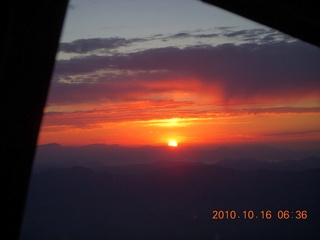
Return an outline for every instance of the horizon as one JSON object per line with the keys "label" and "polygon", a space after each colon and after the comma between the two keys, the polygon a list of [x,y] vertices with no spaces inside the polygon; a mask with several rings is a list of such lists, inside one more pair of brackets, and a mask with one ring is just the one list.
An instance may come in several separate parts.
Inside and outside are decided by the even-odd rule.
{"label": "horizon", "polygon": [[142,146],[124,146],[116,144],[93,144],[77,146],[65,146],[54,143],[39,145],[36,152],[34,169],[40,170],[44,168],[74,166],[84,166],[96,168],[97,166],[122,166],[146,164],[163,162],[174,163],[196,163],[213,164],[230,159],[240,163],[245,159],[251,159],[260,162],[278,163],[288,161],[299,161],[305,159],[312,158],[316,161],[311,166],[320,167],[320,147],[300,148],[292,148],[275,146],[264,144],[231,144],[201,145],[172,147],[167,145],[150,146],[146,145]]}
{"label": "horizon", "polygon": [[[200,148],[198,149],[205,148],[216,148],[228,146],[233,147],[247,147],[262,146],[266,146],[275,148],[292,150],[301,151],[316,150],[320,150],[320,141],[316,140],[312,140],[308,141],[293,141],[287,142],[283,141],[279,142],[226,142],[204,143],[184,143],[178,142],[178,146],[174,149],[179,149],[184,148],[182,149],[193,148],[193,149]],[[58,142],[50,142],[46,143],[37,144],[37,147],[53,145],[58,145],[64,147],[81,147],[94,145],[98,145],[113,146],[138,148],[143,147],[160,147],[173,148],[170,146],[168,146],[168,142],[157,144],[121,144],[117,143],[95,142],[90,143],[69,145],[67,144],[62,144]]]}

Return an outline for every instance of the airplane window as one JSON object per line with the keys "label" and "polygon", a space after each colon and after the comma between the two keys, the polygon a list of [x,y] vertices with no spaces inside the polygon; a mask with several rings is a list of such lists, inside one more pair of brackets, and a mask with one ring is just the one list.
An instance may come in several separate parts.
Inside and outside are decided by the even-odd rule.
{"label": "airplane window", "polygon": [[319,221],[320,131],[320,50],[316,47],[257,23],[195,0],[138,0],[132,1],[122,0],[94,1],[72,0],[69,5],[42,124],[20,239],[221,239],[319,239],[318,225]]}

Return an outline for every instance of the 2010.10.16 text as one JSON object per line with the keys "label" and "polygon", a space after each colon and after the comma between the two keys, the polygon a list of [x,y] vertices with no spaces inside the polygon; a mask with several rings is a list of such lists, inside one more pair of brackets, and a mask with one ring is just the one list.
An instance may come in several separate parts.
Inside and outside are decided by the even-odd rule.
{"label": "2010.10.16 text", "polygon": [[269,220],[274,218],[280,220],[287,220],[291,219],[296,220],[305,220],[308,218],[308,214],[307,210],[279,210],[275,211],[269,210],[263,210],[259,211],[249,210],[240,211],[232,210],[216,210],[216,209],[212,211],[212,219],[215,220],[223,220],[232,219],[230,220],[245,219],[252,220],[256,219]]}

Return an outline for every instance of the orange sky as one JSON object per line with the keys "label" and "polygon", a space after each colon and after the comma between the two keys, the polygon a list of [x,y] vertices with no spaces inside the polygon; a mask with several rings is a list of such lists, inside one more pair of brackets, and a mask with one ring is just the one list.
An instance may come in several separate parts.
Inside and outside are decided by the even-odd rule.
{"label": "orange sky", "polygon": [[178,141],[180,145],[228,143],[233,142],[257,142],[290,141],[320,140],[319,127],[320,114],[316,95],[298,97],[272,98],[259,100],[247,99],[232,100],[227,104],[223,103],[219,94],[212,96],[208,89],[197,88],[197,84],[191,81],[190,87],[183,86],[183,82],[171,80],[173,88],[179,88],[180,83],[182,90],[170,92],[170,82],[163,86],[166,90],[157,96],[158,100],[152,100],[155,98],[151,90],[142,97],[151,99],[139,99],[120,101],[100,101],[94,102],[51,105],[47,106],[39,139],[39,144],[43,144],[55,142],[64,145],[81,145],[97,143],[128,145],[165,145],[171,139]]}
{"label": "orange sky", "polygon": [[[229,29],[227,33],[220,29],[216,34],[206,35],[190,31],[183,34],[183,40],[179,34],[162,35],[160,40],[171,46],[152,45],[150,41],[159,41],[159,36],[134,39],[111,38],[91,39],[82,39],[61,45],[46,107],[38,144],[57,143],[64,145],[81,145],[97,143],[129,145],[164,145],[171,139],[178,141],[180,145],[225,143],[236,142],[272,142],[320,140],[320,49],[290,38],[270,29],[261,28],[248,30]],[[205,44],[200,41],[209,38],[218,44]],[[221,44],[223,38],[228,38],[229,43]],[[127,46],[132,50],[121,50]],[[176,45],[181,40],[184,45]],[[236,36],[233,43],[231,36]]]}
{"label": "orange sky", "polygon": [[[296,114],[271,114],[227,116],[200,118],[178,118],[162,119],[140,120],[112,122],[104,122],[89,124],[84,127],[80,126],[71,126],[67,124],[69,116],[63,116],[59,118],[59,122],[66,120],[66,124],[51,124],[47,123],[52,119],[46,118],[44,121],[44,125],[40,134],[39,143],[44,143],[57,142],[64,145],[80,145],[98,143],[129,145],[151,145],[166,144],[169,139],[174,139],[183,144],[219,143],[224,142],[250,142],[303,140],[312,139],[319,139],[319,132],[312,130],[319,126],[320,113]],[[94,118],[98,115],[94,113],[85,118]]]}

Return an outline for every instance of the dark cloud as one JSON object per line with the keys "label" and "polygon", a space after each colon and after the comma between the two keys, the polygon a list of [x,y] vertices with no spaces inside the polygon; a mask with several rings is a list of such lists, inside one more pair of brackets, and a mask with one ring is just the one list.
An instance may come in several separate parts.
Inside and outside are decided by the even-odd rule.
{"label": "dark cloud", "polygon": [[[106,69],[122,72],[112,77],[112,72],[100,77],[100,81],[86,84],[70,84],[54,83],[53,88],[56,93],[52,94],[51,101],[57,101],[61,99],[70,99],[70,101],[80,101],[84,99],[94,101],[103,97],[104,99],[117,98],[147,94],[151,91],[158,93],[169,91],[170,87],[170,79],[184,79],[184,83],[181,82],[181,89],[188,89],[188,79],[194,78],[198,80],[206,94],[210,94],[211,86],[217,86],[222,90],[223,100],[227,102],[233,99],[250,99],[256,97],[279,97],[302,96],[310,94],[319,94],[320,84],[320,50],[310,45],[298,41],[294,42],[277,42],[265,44],[243,44],[239,45],[227,44],[216,46],[195,46],[182,49],[171,47],[145,50],[140,52],[113,56],[92,56],[61,61],[57,63],[55,75],[55,79],[64,78],[77,74],[93,73],[94,71]],[[159,83],[156,88],[148,86],[152,83]],[[161,87],[161,82],[167,82],[167,85]],[[194,92],[200,89],[193,89],[189,88]],[[178,88],[176,83],[173,88]]]}
{"label": "dark cloud", "polygon": [[104,49],[108,50],[113,49],[120,47],[129,45],[135,42],[146,41],[143,39],[139,39],[137,38],[133,39],[129,39],[114,37],[116,38],[102,38],[82,39],[76,40],[70,43],[61,43],[59,47],[59,51],[70,53],[85,53],[96,50],[97,49]]}
{"label": "dark cloud", "polygon": [[211,34],[199,34],[193,35],[194,37],[199,38],[213,38],[218,37],[221,35],[217,33],[213,33]]}
{"label": "dark cloud", "polygon": [[215,39],[213,38],[228,39],[232,39],[236,41],[240,41],[260,43],[268,43],[276,41],[291,41],[294,39],[278,31],[271,29],[262,28],[252,29],[240,30],[236,30],[232,28],[228,28],[224,29],[217,29],[212,33],[201,34],[192,32],[184,32],[171,35],[166,37],[164,35],[162,39],[166,41],[170,39],[181,38],[202,38],[209,39],[207,38]]}
{"label": "dark cloud", "polygon": [[170,38],[188,38],[192,36],[190,33],[176,33],[178,34],[171,35]]}
{"label": "dark cloud", "polygon": [[146,98],[152,94],[166,93],[176,91],[191,91],[189,86],[182,81],[175,81],[174,85],[172,81],[164,78],[162,79],[158,76],[151,80],[152,73],[149,77],[143,76],[139,79],[131,79],[133,78],[137,78],[137,76],[124,76],[121,78],[110,81],[102,81],[94,83],[85,82],[80,84],[72,84],[56,83],[51,86],[51,90],[49,94],[49,98],[48,105],[56,104],[58,105],[78,103],[94,103],[98,101],[132,101]]}
{"label": "dark cloud", "polygon": [[223,34],[227,37],[235,37],[241,35],[239,36],[247,35],[249,31],[250,34],[250,31],[248,30],[241,30],[239,31],[233,31],[229,33],[227,33]]}
{"label": "dark cloud", "polygon": [[255,108],[238,110],[238,112],[243,113],[263,114],[265,113],[269,114],[269,113],[273,114],[292,113],[320,113],[320,107],[274,107],[272,108]]}
{"label": "dark cloud", "polygon": [[262,134],[265,136],[295,136],[313,135],[318,135],[320,132],[320,130],[318,129],[313,129],[315,130],[299,131],[282,132],[273,133],[269,134]]}
{"label": "dark cloud", "polygon": [[258,29],[254,29],[240,30],[236,31],[228,29],[224,31],[220,34],[220,37],[234,38],[235,39],[244,41],[248,42],[263,43],[270,43],[276,41],[293,41],[294,39],[275,30],[271,29],[257,28]]}
{"label": "dark cloud", "polygon": [[80,39],[74,41],[69,43],[60,43],[59,51],[69,53],[87,53],[99,49],[108,50],[112,50],[116,49],[120,47],[132,45],[134,43],[145,42],[155,40],[169,41],[170,39],[193,38],[213,38],[232,38],[238,40],[253,42],[257,42],[266,43],[271,41],[275,41],[280,39],[288,41],[292,39],[285,35],[284,35],[277,31],[270,29],[266,29],[262,28],[236,31],[233,29],[228,28],[226,29],[217,29],[217,32],[213,33],[205,34],[194,34],[191,32],[183,32],[166,36],[162,34],[154,35],[148,38],[135,38],[129,39],[117,37],[109,38],[102,38]]}

